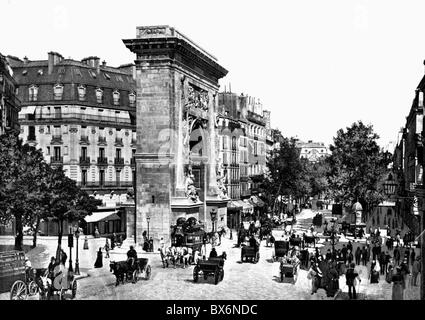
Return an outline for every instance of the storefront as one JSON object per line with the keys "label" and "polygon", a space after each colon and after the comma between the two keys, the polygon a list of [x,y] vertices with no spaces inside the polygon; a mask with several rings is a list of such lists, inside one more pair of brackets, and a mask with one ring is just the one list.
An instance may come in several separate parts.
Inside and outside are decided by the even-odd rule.
{"label": "storefront", "polygon": [[241,204],[236,201],[229,201],[227,204],[227,227],[231,229],[236,229],[240,224],[241,220],[241,216],[243,208]]}
{"label": "storefront", "polygon": [[125,225],[121,222],[120,212],[116,209],[111,209],[107,210],[94,212],[88,216],[84,219],[86,223],[85,234],[92,235],[94,236],[97,228],[100,236],[109,236],[114,233],[119,234],[125,234]]}

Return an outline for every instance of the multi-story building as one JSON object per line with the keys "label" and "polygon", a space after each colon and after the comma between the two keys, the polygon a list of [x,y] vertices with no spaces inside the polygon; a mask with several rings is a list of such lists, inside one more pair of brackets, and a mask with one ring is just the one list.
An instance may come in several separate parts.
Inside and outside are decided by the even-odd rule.
{"label": "multi-story building", "polygon": [[16,95],[17,91],[17,87],[16,82],[13,75],[13,71],[8,62],[5,56],[0,53],[0,134],[2,134],[8,129],[19,129],[18,116],[20,109],[20,102]]}
{"label": "multi-story building", "polygon": [[61,165],[68,177],[75,180],[81,188],[103,200],[105,204],[112,206],[127,200],[127,190],[132,187],[135,174],[136,126],[135,127],[136,95],[135,69],[133,65],[124,65],[117,68],[108,66],[97,57],[89,57],[79,61],[63,58],[59,53],[49,52],[47,60],[30,61],[27,57],[23,60],[9,55],[8,60],[14,72],[19,89],[18,96],[22,103],[19,119],[21,130],[21,136],[25,142],[42,150],[46,161],[53,165]]}
{"label": "multi-story building", "polygon": [[329,155],[330,154],[329,150],[325,145],[324,143],[320,142],[313,142],[311,139],[307,142],[297,141],[296,145],[300,150],[300,158],[305,159],[306,159],[311,162],[316,162],[320,159]]}

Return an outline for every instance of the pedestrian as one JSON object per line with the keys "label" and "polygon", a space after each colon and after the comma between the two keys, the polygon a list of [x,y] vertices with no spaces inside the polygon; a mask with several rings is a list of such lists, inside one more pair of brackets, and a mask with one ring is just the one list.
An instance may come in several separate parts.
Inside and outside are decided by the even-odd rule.
{"label": "pedestrian", "polygon": [[355,252],[355,261],[356,265],[360,265],[361,255],[361,251],[360,246],[358,246]]}
{"label": "pedestrian", "polygon": [[379,262],[375,260],[372,261],[370,272],[369,274],[370,284],[379,283],[379,270],[380,270],[379,266]]}
{"label": "pedestrian", "polygon": [[413,249],[412,247],[410,257],[410,261],[413,267],[414,262],[416,261],[415,259],[416,255],[414,247]]}
{"label": "pedestrian", "polygon": [[392,258],[388,251],[386,251],[385,256],[384,268],[387,275],[388,272],[388,268],[391,262]]}
{"label": "pedestrian", "polygon": [[351,250],[349,251],[353,252],[353,246],[351,242],[351,240],[350,240],[347,245],[347,250]]}
{"label": "pedestrian", "polygon": [[165,242],[163,237],[161,237],[160,242],[160,249],[163,250],[165,246]]}
{"label": "pedestrian", "polygon": [[345,245],[344,243],[343,245],[343,249],[342,247],[341,252],[344,262],[345,264],[347,260],[347,250],[348,250],[346,246]]}
{"label": "pedestrian", "polygon": [[394,267],[391,261],[388,266],[386,277],[385,279],[387,283],[391,283],[392,282],[392,278],[394,274]]}
{"label": "pedestrian", "polygon": [[357,299],[357,296],[355,286],[356,285],[355,281],[356,277],[360,283],[361,281],[361,280],[358,273],[354,271],[355,265],[354,263],[351,263],[348,268],[346,274],[346,284],[348,287],[348,291],[349,299]]}
{"label": "pedestrian", "polygon": [[323,276],[323,274],[318,265],[317,262],[313,262],[308,272],[307,277],[309,279],[312,281],[312,289],[311,294],[317,293],[318,288],[321,286],[321,280]]}
{"label": "pedestrian", "polygon": [[97,253],[97,258],[94,265],[95,268],[102,268],[103,266],[103,257],[102,248],[99,248],[98,252]]}
{"label": "pedestrian", "polygon": [[397,265],[398,266],[400,262],[400,251],[398,243],[394,249],[393,253],[395,265]]}
{"label": "pedestrian", "polygon": [[420,256],[418,256],[413,263],[412,268],[412,284],[413,286],[417,286],[416,281],[417,283],[417,278],[419,274],[421,271],[421,267]]}
{"label": "pedestrian", "polygon": [[149,252],[153,252],[154,250],[153,241],[154,243],[153,238],[154,237],[150,237],[149,242]]}
{"label": "pedestrian", "polygon": [[147,232],[146,230],[142,233],[143,241],[143,247],[142,249],[147,252],[149,252],[149,241],[147,237]]}
{"label": "pedestrian", "polygon": [[353,250],[348,249],[347,259],[347,263],[350,264],[353,262],[354,258],[352,251]]}
{"label": "pedestrian", "polygon": [[96,226],[95,229],[94,234],[95,238],[100,238],[100,234],[98,229]]}
{"label": "pedestrian", "polygon": [[393,284],[392,291],[392,300],[404,300],[404,293],[405,285],[404,278],[402,274],[401,269],[399,266],[397,266],[395,275],[393,275],[392,280]]}
{"label": "pedestrian", "polygon": [[367,250],[365,246],[363,246],[362,251],[362,262],[363,266],[366,266],[367,264]]}
{"label": "pedestrian", "polygon": [[401,272],[404,280],[405,281],[404,288],[408,287],[407,286],[407,283],[408,275],[411,276],[409,268],[407,261],[407,259],[405,258],[400,265]]}
{"label": "pedestrian", "polygon": [[117,239],[115,231],[111,237],[111,249],[112,251],[115,247],[116,239]]}
{"label": "pedestrian", "polygon": [[83,246],[83,250],[88,250],[89,248],[88,243],[88,239],[86,234],[85,237]]}
{"label": "pedestrian", "polygon": [[380,274],[383,275],[385,274],[385,253],[382,251],[379,255],[378,259],[380,266]]}
{"label": "pedestrian", "polygon": [[106,238],[106,242],[104,247],[106,254],[105,253],[105,258],[110,258],[109,252],[110,250],[109,245],[108,238]]}

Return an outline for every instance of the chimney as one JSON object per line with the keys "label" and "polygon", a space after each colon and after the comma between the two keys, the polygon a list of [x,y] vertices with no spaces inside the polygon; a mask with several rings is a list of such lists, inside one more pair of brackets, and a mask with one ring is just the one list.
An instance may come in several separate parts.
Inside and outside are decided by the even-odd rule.
{"label": "chimney", "polygon": [[48,74],[52,74],[53,70],[53,66],[60,62],[63,58],[63,56],[58,53],[54,52],[49,52],[48,55]]}
{"label": "chimney", "polygon": [[26,55],[24,58],[24,63],[25,65],[28,64],[29,60]]}
{"label": "chimney", "polygon": [[100,58],[99,58],[95,56],[91,56],[86,58],[85,58],[81,60],[83,63],[96,69],[96,71],[99,75],[100,71]]}
{"label": "chimney", "polygon": [[105,67],[106,67],[106,63],[105,59],[102,63],[102,66]]}

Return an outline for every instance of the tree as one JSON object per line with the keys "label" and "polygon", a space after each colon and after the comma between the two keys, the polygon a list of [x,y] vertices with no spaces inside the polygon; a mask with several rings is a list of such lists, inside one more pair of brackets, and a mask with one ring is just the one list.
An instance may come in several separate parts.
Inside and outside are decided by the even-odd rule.
{"label": "tree", "polygon": [[332,153],[327,159],[330,170],[328,175],[330,188],[334,197],[338,197],[344,205],[351,205],[354,201],[359,201],[365,210],[369,210],[379,204],[383,199],[384,194],[382,188],[379,187],[379,183],[387,172],[387,167],[391,160],[389,153],[385,152],[378,146],[377,141],[380,137],[373,130],[373,125],[364,125],[360,120],[345,130],[338,130],[337,135],[334,139],[334,144],[329,147]]}
{"label": "tree", "polygon": [[296,140],[293,138],[287,138],[281,137],[279,142],[280,146],[279,148],[271,151],[268,158],[267,167],[267,172],[264,176],[261,185],[262,189],[267,190],[269,206],[272,206],[276,201],[280,195],[292,196],[296,196],[304,191],[305,185],[300,183],[303,171],[303,167],[300,160],[300,156],[298,148],[296,146]]}
{"label": "tree", "polygon": [[327,192],[329,185],[327,176],[329,171],[329,166],[325,158],[321,158],[318,162],[311,162],[305,159],[301,159],[304,166],[304,173],[303,178],[309,185],[310,192],[308,194],[313,197],[317,195],[319,196]]}
{"label": "tree", "polygon": [[15,242],[15,250],[22,250],[23,242],[23,227],[36,219],[38,212],[32,209],[40,194],[40,189],[45,171],[45,163],[41,151],[22,143],[22,141],[19,137],[19,131],[15,130],[10,130],[0,136],[0,223],[6,224],[14,220],[16,229]]}

